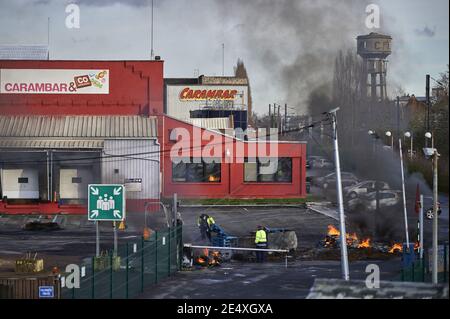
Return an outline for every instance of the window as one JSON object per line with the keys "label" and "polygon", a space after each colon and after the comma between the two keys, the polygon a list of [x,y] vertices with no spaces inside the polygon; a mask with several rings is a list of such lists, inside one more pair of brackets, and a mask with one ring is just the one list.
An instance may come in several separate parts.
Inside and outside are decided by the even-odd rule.
{"label": "window", "polygon": [[244,182],[284,182],[288,183],[292,182],[292,159],[284,157],[282,158],[274,158],[261,160],[251,161],[247,158],[245,159],[244,168]]}
{"label": "window", "polygon": [[119,169],[114,169],[114,174],[118,174],[119,173]]}
{"label": "window", "polygon": [[82,178],[80,177],[72,177],[72,183],[77,184],[81,184],[82,182]]}
{"label": "window", "polygon": [[18,179],[18,183],[23,184],[29,183],[28,182],[28,178],[24,177],[19,177]]}
{"label": "window", "polygon": [[221,165],[220,160],[216,159],[208,160],[206,163],[203,159],[201,162],[197,163],[193,159],[189,160],[185,160],[178,163],[172,163],[172,182],[188,182],[199,183],[208,182],[212,183],[216,182],[221,182]]}

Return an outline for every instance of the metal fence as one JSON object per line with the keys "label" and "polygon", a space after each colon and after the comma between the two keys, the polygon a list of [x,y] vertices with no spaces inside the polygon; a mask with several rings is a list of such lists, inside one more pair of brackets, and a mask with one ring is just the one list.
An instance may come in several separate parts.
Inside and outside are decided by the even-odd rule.
{"label": "metal fence", "polygon": [[182,254],[182,225],[163,231],[154,232],[147,241],[141,238],[137,241],[124,243],[118,247],[117,257],[110,251],[100,258],[92,257],[91,262],[81,266],[81,273],[80,288],[67,288],[67,284],[63,284],[61,291],[61,298],[72,299],[121,299],[132,298],[143,292],[145,288],[171,275],[180,269]]}
{"label": "metal fence", "polygon": [[[430,258],[432,254],[424,252],[424,259],[418,259],[412,263],[408,266],[401,269],[400,278],[401,281],[416,282],[432,282],[431,262]],[[445,283],[449,282],[449,269],[448,265],[449,261],[448,253],[448,243],[443,245],[442,253],[439,257],[438,278],[438,283]]]}

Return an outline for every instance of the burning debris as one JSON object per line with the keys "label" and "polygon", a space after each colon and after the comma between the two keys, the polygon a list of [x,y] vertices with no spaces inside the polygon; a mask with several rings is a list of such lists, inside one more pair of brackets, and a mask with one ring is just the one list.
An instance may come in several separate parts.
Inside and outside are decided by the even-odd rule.
{"label": "burning debris", "polygon": [[[379,252],[379,253],[396,255],[403,252],[403,245],[400,243],[394,243],[390,245],[383,243],[375,242],[374,243],[370,237],[364,237],[359,238],[356,233],[351,233],[353,234],[346,233],[346,244],[349,249],[360,250],[367,250]],[[324,248],[335,248],[339,249],[340,239],[340,232],[337,228],[332,225],[328,225],[328,230],[327,234],[324,239],[320,242],[320,246]],[[414,250],[419,250],[419,244],[415,242]]]}
{"label": "burning debris", "polygon": [[206,267],[211,267],[220,266],[222,259],[221,253],[218,251],[210,251],[209,249],[205,248],[199,256],[195,258],[195,264],[199,266]]}

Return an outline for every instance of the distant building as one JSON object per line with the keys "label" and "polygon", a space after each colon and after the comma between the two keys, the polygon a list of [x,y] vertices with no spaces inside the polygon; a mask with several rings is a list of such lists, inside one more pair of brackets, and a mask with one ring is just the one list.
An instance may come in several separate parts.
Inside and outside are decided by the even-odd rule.
{"label": "distant building", "polygon": [[0,60],[49,60],[49,53],[48,46],[44,45],[32,45],[14,46],[0,45]]}
{"label": "distant building", "polygon": [[[192,122],[192,119],[199,119],[214,118],[216,119],[232,117],[233,128],[241,128],[245,130],[248,124],[248,119],[251,109],[249,102],[249,84],[247,79],[243,78],[223,76],[208,76],[202,75],[197,78],[166,78],[164,81],[165,99],[164,112],[168,115],[181,120]],[[209,122],[204,121],[205,124]]]}

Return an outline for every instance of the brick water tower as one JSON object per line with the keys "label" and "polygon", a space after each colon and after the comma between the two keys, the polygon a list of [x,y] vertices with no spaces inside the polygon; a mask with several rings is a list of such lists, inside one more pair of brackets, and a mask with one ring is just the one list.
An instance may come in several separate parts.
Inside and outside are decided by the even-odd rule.
{"label": "brick water tower", "polygon": [[373,32],[367,35],[362,35],[357,37],[357,53],[363,58],[364,62],[363,66],[364,70],[363,84],[362,88],[368,88],[362,92],[371,97],[372,101],[384,101],[387,97],[386,84],[387,62],[388,62],[387,58],[391,53],[391,44],[392,38],[391,36]]}

